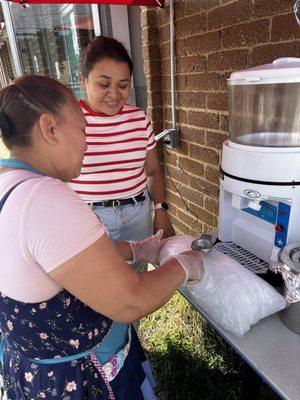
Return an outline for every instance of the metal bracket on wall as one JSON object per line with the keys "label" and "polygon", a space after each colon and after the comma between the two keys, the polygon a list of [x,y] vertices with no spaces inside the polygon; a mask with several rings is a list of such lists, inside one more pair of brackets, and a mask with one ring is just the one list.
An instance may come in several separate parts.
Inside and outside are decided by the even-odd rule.
{"label": "metal bracket on wall", "polygon": [[176,116],[175,95],[175,65],[174,44],[175,40],[174,39],[174,0],[170,0],[170,72],[171,94],[171,102],[172,124],[172,128],[166,129],[162,132],[155,136],[155,140],[158,141],[163,139],[163,143],[166,147],[171,148],[179,148],[180,144],[179,137],[179,130],[177,126]]}
{"label": "metal bracket on wall", "polygon": [[166,129],[162,132],[154,137],[156,141],[162,140],[164,145],[169,148],[178,148],[180,144],[179,143],[179,129],[177,128],[173,128],[169,129]]}

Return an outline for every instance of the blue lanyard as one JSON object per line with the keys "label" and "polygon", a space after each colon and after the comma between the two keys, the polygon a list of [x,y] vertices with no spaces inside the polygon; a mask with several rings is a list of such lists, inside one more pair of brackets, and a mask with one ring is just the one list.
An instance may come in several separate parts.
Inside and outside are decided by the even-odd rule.
{"label": "blue lanyard", "polygon": [[0,159],[0,167],[18,168],[21,169],[26,170],[39,174],[39,175],[43,175],[41,172],[25,163],[21,161],[14,159],[8,158],[10,159]]}

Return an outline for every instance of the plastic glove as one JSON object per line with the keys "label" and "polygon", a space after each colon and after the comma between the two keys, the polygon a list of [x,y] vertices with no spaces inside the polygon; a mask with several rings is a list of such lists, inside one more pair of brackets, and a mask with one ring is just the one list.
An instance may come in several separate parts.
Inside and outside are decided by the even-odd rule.
{"label": "plastic glove", "polygon": [[164,262],[173,258],[177,259],[177,260],[184,270],[186,275],[185,282],[184,280],[183,284],[193,284],[197,283],[201,281],[203,277],[205,272],[203,258],[201,251],[196,251],[190,250],[179,254],[171,256],[164,260]]}
{"label": "plastic glove", "polygon": [[163,235],[163,230],[159,230],[156,234],[141,241],[137,242],[131,241],[129,242],[133,255],[133,262],[139,261],[143,261],[148,262],[154,264],[158,264],[158,257],[160,249],[164,243],[161,239]]}
{"label": "plastic glove", "polygon": [[159,254],[159,262],[160,264],[164,262],[164,260],[171,256],[179,254],[183,252],[191,250],[191,245],[192,243],[195,239],[195,237],[190,235],[177,235],[164,240],[164,244],[161,248]]}

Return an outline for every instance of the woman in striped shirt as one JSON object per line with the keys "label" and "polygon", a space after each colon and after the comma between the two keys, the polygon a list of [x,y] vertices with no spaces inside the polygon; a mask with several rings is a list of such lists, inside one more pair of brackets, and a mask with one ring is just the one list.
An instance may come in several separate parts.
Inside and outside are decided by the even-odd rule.
{"label": "woman in striped shirt", "polygon": [[[160,229],[164,229],[164,237],[175,235],[167,211],[166,197],[164,178],[161,170],[151,123],[147,118],[143,110],[126,103],[131,90],[131,80],[133,65],[127,51],[121,43],[112,38],[98,36],[84,50],[82,61],[82,80],[86,93],[86,99],[79,102],[87,122],[86,131],[87,147],[80,176],[70,183],[72,188],[89,204],[107,228],[111,237],[116,240],[140,240],[147,237]],[[146,269],[146,264],[135,263],[134,268],[140,271]],[[154,203],[155,212],[153,222],[150,207],[151,199]]]}

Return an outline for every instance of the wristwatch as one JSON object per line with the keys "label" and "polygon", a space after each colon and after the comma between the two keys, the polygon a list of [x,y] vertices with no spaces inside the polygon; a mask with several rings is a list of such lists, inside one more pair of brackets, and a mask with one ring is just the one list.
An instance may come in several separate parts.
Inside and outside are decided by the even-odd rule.
{"label": "wristwatch", "polygon": [[163,203],[159,203],[155,204],[154,208],[154,212],[155,211],[160,209],[166,212],[168,211],[169,207],[167,203],[165,202],[161,202]]}

